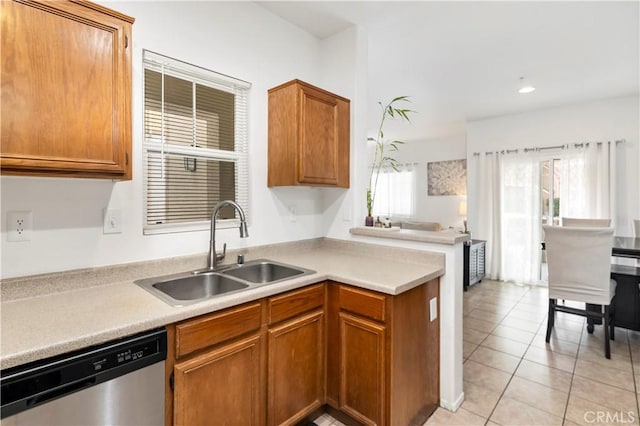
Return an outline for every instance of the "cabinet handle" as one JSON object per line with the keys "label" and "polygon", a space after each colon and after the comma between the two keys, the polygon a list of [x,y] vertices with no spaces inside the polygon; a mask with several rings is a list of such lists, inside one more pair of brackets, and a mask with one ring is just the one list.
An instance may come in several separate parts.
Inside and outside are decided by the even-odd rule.
{"label": "cabinet handle", "polygon": [[128,165],[129,163],[129,157],[127,152],[125,152],[125,165]]}
{"label": "cabinet handle", "polygon": [[174,391],[174,372],[172,372],[169,378],[169,385],[172,392]]}
{"label": "cabinet handle", "polygon": [[128,40],[128,35],[125,35],[125,48],[128,48],[128,43],[129,45]]}

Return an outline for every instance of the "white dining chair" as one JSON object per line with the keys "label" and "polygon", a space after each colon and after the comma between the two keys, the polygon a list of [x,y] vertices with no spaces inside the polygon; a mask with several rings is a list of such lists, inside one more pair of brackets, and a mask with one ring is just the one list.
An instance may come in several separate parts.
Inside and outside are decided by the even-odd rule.
{"label": "white dining chair", "polygon": [[609,227],[611,223],[611,219],[594,219],[562,217],[562,226],[567,227]]}
{"label": "white dining chair", "polygon": [[[605,356],[610,359],[610,335],[614,340],[614,318],[610,314],[610,305],[615,294],[616,282],[610,278],[611,270],[610,260],[613,243],[614,228],[575,227],[564,227],[544,226],[548,268],[549,306],[546,342],[549,342],[554,325],[556,311],[579,315],[589,318],[601,318],[604,324],[605,344]],[[557,304],[557,299],[564,299],[588,304],[601,305],[605,311],[596,312]]]}

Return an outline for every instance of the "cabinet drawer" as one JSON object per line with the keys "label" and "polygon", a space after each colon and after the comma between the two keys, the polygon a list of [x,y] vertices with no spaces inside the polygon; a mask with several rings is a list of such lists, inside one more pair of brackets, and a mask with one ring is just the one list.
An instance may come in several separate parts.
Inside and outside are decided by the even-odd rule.
{"label": "cabinet drawer", "polygon": [[385,321],[385,305],[386,299],[384,295],[348,287],[341,286],[339,296],[341,309],[366,317],[383,322]]}
{"label": "cabinet drawer", "polygon": [[299,290],[293,291],[279,296],[268,298],[268,324],[273,324],[324,305],[324,284],[319,284]]}
{"label": "cabinet drawer", "polygon": [[259,330],[261,326],[261,307],[260,303],[254,303],[205,316],[176,325],[176,357],[181,357],[206,347],[214,345],[250,332]]}

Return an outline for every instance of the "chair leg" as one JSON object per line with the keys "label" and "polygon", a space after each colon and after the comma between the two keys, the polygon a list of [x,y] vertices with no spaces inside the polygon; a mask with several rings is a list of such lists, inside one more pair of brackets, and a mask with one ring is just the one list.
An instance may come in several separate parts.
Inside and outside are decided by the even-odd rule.
{"label": "chair leg", "polygon": [[608,360],[609,359],[611,358],[610,351],[610,347],[609,324],[609,305],[605,305],[604,308],[604,316],[603,320],[604,324],[603,330],[604,332],[605,348],[605,356]]}
{"label": "chair leg", "polygon": [[549,298],[548,317],[547,329],[546,338],[546,343],[550,342],[550,340],[551,332],[554,326],[555,310],[555,304],[556,300]]}
{"label": "chair leg", "polygon": [[610,340],[614,340],[615,342],[615,306],[613,306],[613,302],[610,306],[610,316],[609,320],[610,334]]}

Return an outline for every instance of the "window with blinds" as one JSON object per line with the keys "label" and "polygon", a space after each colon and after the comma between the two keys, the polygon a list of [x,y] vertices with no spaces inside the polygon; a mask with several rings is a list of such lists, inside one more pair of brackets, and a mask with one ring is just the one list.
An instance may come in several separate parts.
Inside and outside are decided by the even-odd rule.
{"label": "window with blinds", "polygon": [[[205,229],[209,227],[211,210],[219,201],[231,199],[241,205],[249,218],[248,193],[248,99],[249,83],[145,50],[143,54],[144,76],[144,114],[145,234]],[[223,208],[218,214],[219,226],[237,226],[234,208]]]}

